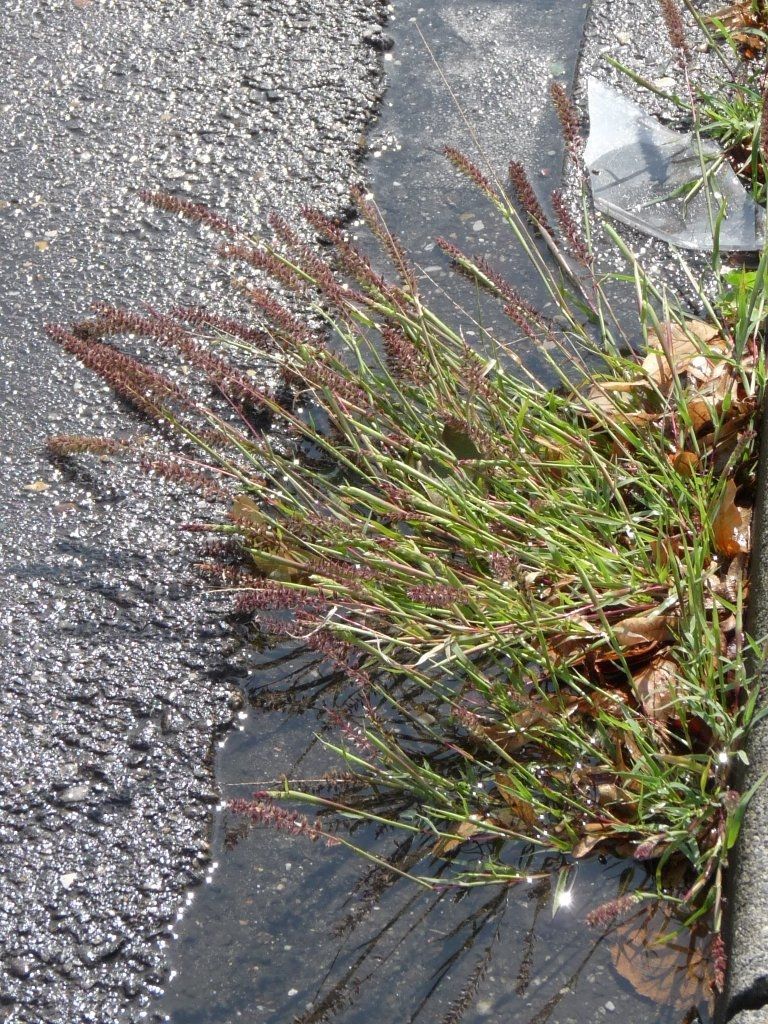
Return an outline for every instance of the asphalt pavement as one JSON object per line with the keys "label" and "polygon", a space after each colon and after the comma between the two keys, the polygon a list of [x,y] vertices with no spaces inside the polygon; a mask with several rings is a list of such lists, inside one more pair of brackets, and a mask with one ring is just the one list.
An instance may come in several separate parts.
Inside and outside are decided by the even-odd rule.
{"label": "asphalt pavement", "polygon": [[166,306],[179,299],[223,305],[228,283],[201,234],[141,207],[135,189],[163,187],[257,225],[271,208],[289,216],[308,200],[334,213],[344,208],[362,138],[380,96],[380,4],[375,0],[8,0],[2,5],[0,104],[0,427],[3,471],[0,504],[2,679],[0,698],[0,1021],[56,1024],[148,1019],[145,1009],[168,981],[167,940],[188,885],[202,880],[209,869],[210,807],[218,801],[209,756],[218,731],[236,712],[238,663],[222,620],[224,608],[206,594],[192,568],[193,550],[178,525],[207,512],[200,503],[105,462],[54,463],[44,454],[45,437],[55,433],[132,434],[141,428],[109,393],[45,339],[43,324],[80,318],[93,300]]}

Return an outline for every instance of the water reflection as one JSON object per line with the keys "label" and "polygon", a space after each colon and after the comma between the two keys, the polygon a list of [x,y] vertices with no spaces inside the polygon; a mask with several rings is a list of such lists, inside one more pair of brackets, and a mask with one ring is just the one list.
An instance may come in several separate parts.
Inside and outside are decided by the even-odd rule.
{"label": "water reflection", "polygon": [[[569,875],[553,917],[553,889],[561,859],[552,855],[544,866],[553,874],[511,887],[451,888],[449,866],[442,865],[446,889],[430,892],[339,847],[330,848],[269,829],[255,828],[226,808],[219,813],[214,840],[220,865],[190,905],[174,951],[178,974],[163,1005],[174,1024],[210,1024],[241,1020],[270,1024],[355,1024],[374,1020],[379,1024],[449,1024],[512,1020],[534,1024],[566,1024],[623,1017],[623,1024],[679,1024],[683,1019],[707,1021],[706,1005],[699,1007],[689,981],[697,971],[682,970],[672,992],[658,974],[672,963],[666,955],[627,948],[621,918],[602,929],[588,929],[584,917],[598,905],[650,882],[641,864],[603,857],[579,864]],[[332,703],[345,686],[338,674],[325,672],[316,655],[298,655],[284,647],[255,654],[245,717],[218,757],[221,785],[228,796],[245,796],[275,781],[265,769],[280,764],[289,776],[323,788],[338,765],[317,737],[325,726],[321,701]],[[424,858],[416,840],[385,828],[339,822],[352,840],[405,872]],[[651,998],[654,988],[670,997],[667,1007]],[[644,904],[635,913],[648,914]]]}
{"label": "water reflection", "polygon": [[[622,1024],[674,1024],[698,1018],[695,1007],[657,1004],[616,970],[616,923],[591,931],[584,922],[588,911],[649,882],[641,865],[602,857],[583,862],[568,877],[553,917],[553,878],[538,878],[507,888],[452,889],[446,867],[446,889],[430,892],[345,850],[258,828],[224,810],[216,820],[213,844],[221,865],[191,905],[174,952],[178,975],[162,1006],[175,1024],[214,1024],[242,1020],[259,1024],[405,1024],[447,1024],[513,1021],[523,1024],[571,1024],[622,1019]],[[439,303],[448,272],[433,243],[439,233],[469,251],[492,257],[499,269],[537,302],[537,286],[513,252],[507,231],[478,208],[475,190],[458,181],[438,152],[445,141],[468,147],[461,119],[412,27],[416,17],[442,66],[446,68],[499,174],[512,156],[527,162],[545,197],[558,172],[561,150],[541,84],[554,74],[566,78],[576,61],[585,7],[553,0],[484,0],[469,7],[463,0],[402,0],[392,30],[398,42],[386,67],[392,75],[368,176],[385,217],[420,261]],[[339,765],[319,741],[328,724],[320,705],[332,709],[342,703],[349,686],[340,674],[328,673],[316,657],[280,648],[255,653],[246,716],[218,755],[218,779],[227,797],[242,797],[280,783],[281,774],[322,788]],[[423,857],[415,841],[374,825],[346,824],[354,841],[406,871]],[[468,285],[460,298],[481,325],[492,324],[493,315]],[[538,353],[521,348],[521,354],[535,371]],[[554,857],[547,866],[554,871],[563,862]]]}

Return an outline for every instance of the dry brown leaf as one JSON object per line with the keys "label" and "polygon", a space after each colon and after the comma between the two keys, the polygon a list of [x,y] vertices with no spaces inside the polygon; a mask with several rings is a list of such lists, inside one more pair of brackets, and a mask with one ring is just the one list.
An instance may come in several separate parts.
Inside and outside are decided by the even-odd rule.
{"label": "dry brown leaf", "polygon": [[707,353],[726,351],[723,343],[714,346],[713,342],[719,337],[717,329],[701,321],[691,320],[686,322],[685,329],[677,323],[669,321],[661,323],[661,336],[653,328],[649,333],[649,349],[641,367],[651,379],[663,390],[672,383],[675,373],[680,374],[686,372],[693,366],[699,374],[705,373],[704,363],[711,362],[713,369],[716,363],[708,357]]}
{"label": "dry brown leaf", "polygon": [[698,445],[701,450],[713,452],[712,468],[716,473],[722,471],[736,447],[743,441],[745,428],[750,429],[754,406],[747,411],[739,411],[730,415],[720,426],[716,431],[711,431],[698,439]]}
{"label": "dry brown leaf", "polygon": [[233,501],[232,510],[232,518],[236,520],[251,522],[255,524],[260,524],[263,520],[263,514],[258,503],[246,495],[236,495]]}
{"label": "dry brown leaf", "polygon": [[665,657],[656,657],[650,664],[633,675],[633,686],[638,699],[651,724],[662,727],[668,719],[675,692],[674,683],[677,673],[677,665],[672,659]]}
{"label": "dry brown leaf", "polygon": [[682,553],[684,545],[681,537],[667,537],[662,539],[652,542],[650,546],[652,554],[658,565],[665,567]]}
{"label": "dry brown leaf", "polygon": [[551,639],[548,653],[554,664],[572,663],[574,658],[581,659],[586,651],[601,636],[601,632],[589,620],[582,616],[571,615],[568,620],[575,628]]}
{"label": "dry brown leaf", "polygon": [[706,16],[704,20],[711,27],[716,28],[719,21],[728,28],[732,30],[743,28],[752,21],[752,0],[736,0],[736,2],[723,7]]}
{"label": "dry brown leaf", "polygon": [[503,723],[481,723],[472,733],[481,739],[487,739],[508,753],[518,749],[531,741],[528,730],[542,721],[549,717],[549,712],[544,708],[539,709],[533,707],[525,708],[511,716]]}
{"label": "dry brown leaf", "polygon": [[692,427],[695,433],[699,433],[698,432],[712,423],[717,411],[705,398],[699,395],[695,395],[686,402],[688,414],[690,418]]}
{"label": "dry brown leaf", "polygon": [[613,834],[610,830],[603,830],[601,832],[583,836],[574,847],[570,854],[576,859],[580,859],[588,855],[601,843],[611,838]]}
{"label": "dry brown leaf", "polygon": [[623,651],[627,651],[633,648],[654,643],[663,643],[671,638],[673,625],[677,621],[675,616],[663,613],[655,609],[644,614],[631,616],[618,622],[613,625],[613,630],[616,641]]}
{"label": "dry brown leaf", "polygon": [[432,849],[433,856],[442,857],[456,849],[480,831],[479,823],[467,819],[459,822],[453,830],[455,838],[441,837],[434,845]]}
{"label": "dry brown leaf", "polygon": [[540,825],[535,811],[529,802],[518,797],[510,787],[508,778],[502,773],[497,773],[494,778],[499,793],[516,818],[529,827],[536,827]]}
{"label": "dry brown leaf", "polygon": [[700,461],[699,456],[692,452],[682,450],[670,455],[669,460],[676,472],[683,476],[688,478],[693,477],[696,469]]}
{"label": "dry brown leaf", "polygon": [[713,966],[707,947],[684,932],[673,939],[662,941],[675,927],[667,908],[649,907],[630,917],[613,929],[611,953],[615,970],[641,995],[659,1004],[684,1011],[712,999]]}
{"label": "dry brown leaf", "polygon": [[627,804],[626,794],[619,786],[614,783],[608,782],[601,782],[595,788],[596,795],[598,804],[603,807],[622,805]]}
{"label": "dry brown leaf", "polygon": [[741,0],[716,11],[705,19],[706,23],[712,28],[720,31],[720,24],[724,25],[731,33],[734,41],[739,45],[742,56],[749,60],[754,60],[763,53],[766,47],[766,41],[760,33],[766,30],[765,18],[753,9],[752,0]]}
{"label": "dry brown leaf", "polygon": [[747,553],[750,549],[750,534],[751,510],[736,506],[735,499],[737,488],[733,480],[728,480],[717,512],[712,524],[716,550],[722,555],[730,557],[740,554]]}
{"label": "dry brown leaf", "polygon": [[630,403],[622,400],[623,391],[616,388],[610,389],[604,384],[594,384],[585,395],[590,407],[586,410],[587,415],[596,421],[609,423],[620,422],[630,423],[636,426],[642,426],[658,419],[658,415],[643,409],[633,408]]}
{"label": "dry brown leaf", "polygon": [[712,347],[711,343],[715,338],[719,337],[719,332],[717,328],[706,322],[693,318],[686,321],[685,326],[685,331],[704,346],[705,345]]}

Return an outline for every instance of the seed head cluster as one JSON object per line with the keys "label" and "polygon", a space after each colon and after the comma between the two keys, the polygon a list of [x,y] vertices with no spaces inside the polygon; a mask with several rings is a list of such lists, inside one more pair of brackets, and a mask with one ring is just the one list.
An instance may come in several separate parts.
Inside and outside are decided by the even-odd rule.
{"label": "seed head cluster", "polygon": [[690,55],[681,11],[674,0],[658,0],[667,31],[668,38],[672,48],[678,51],[683,61]]}
{"label": "seed head cluster", "polygon": [[239,229],[224,217],[212,211],[204,205],[174,196],[166,192],[140,189],[138,195],[143,201],[161,211],[178,215],[191,222],[198,223],[210,228],[218,233],[233,236],[240,234]]}
{"label": "seed head cluster", "polygon": [[305,837],[314,842],[321,841],[327,846],[335,846],[340,841],[309,820],[306,816],[294,813],[278,805],[266,792],[256,792],[251,800],[237,799],[231,801],[229,807],[232,813],[246,817],[254,825],[267,826],[292,835]]}
{"label": "seed head cluster", "polygon": [[543,229],[552,234],[552,228],[537,197],[524,166],[518,161],[511,161],[509,165],[509,178],[518,203],[521,208],[528,216],[535,227]]}
{"label": "seed head cluster", "polygon": [[569,95],[560,83],[553,81],[550,86],[550,93],[554,108],[560,123],[568,155],[573,162],[578,164],[582,158],[583,144],[580,128],[580,120],[578,112]]}

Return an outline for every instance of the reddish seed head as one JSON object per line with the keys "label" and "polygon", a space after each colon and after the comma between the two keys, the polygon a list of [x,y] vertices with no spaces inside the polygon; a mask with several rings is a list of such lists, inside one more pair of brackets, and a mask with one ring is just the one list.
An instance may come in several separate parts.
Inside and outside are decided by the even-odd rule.
{"label": "reddish seed head", "polygon": [[550,93],[554,107],[560,123],[565,141],[568,154],[575,163],[581,159],[583,144],[580,131],[580,121],[578,112],[570,97],[561,84],[553,81],[550,85]]}
{"label": "reddish seed head", "polygon": [[190,221],[204,224],[219,233],[235,237],[239,232],[236,226],[220,215],[215,213],[202,204],[198,204],[161,191],[154,192],[146,189],[140,189],[137,194],[146,203],[162,211],[177,214]]}
{"label": "reddish seed head", "polygon": [[222,316],[200,307],[176,307],[171,311],[172,315],[181,319],[195,327],[207,327],[248,342],[263,345],[268,344],[270,340],[268,335],[263,330],[252,327],[237,320]]}
{"label": "reddish seed head", "polygon": [[191,489],[199,492],[207,498],[214,499],[229,499],[231,496],[228,491],[204,473],[192,469],[183,463],[169,459],[157,459],[143,458],[140,463],[141,467],[144,471],[184,485]]}
{"label": "reddish seed head", "polygon": [[683,58],[689,56],[689,50],[685,35],[684,23],[681,13],[674,0],[658,0],[661,11],[667,30],[668,37],[671,45],[674,49],[678,50]]}
{"label": "reddish seed head", "polygon": [[509,163],[509,177],[519,205],[528,215],[536,227],[540,227],[552,235],[552,228],[548,221],[523,165],[516,160]]}
{"label": "reddish seed head", "polygon": [[631,893],[622,897],[606,902],[586,915],[586,922],[590,927],[607,926],[629,910],[637,901],[636,895]]}
{"label": "reddish seed head", "polygon": [[458,171],[467,177],[492,200],[498,201],[498,196],[496,190],[489,180],[467,156],[456,148],[449,146],[443,146],[443,153]]}
{"label": "reddish seed head", "polygon": [[407,592],[407,596],[412,600],[432,608],[449,608],[465,599],[461,589],[445,585],[421,585],[410,588]]}
{"label": "reddish seed head", "polygon": [[316,209],[305,207],[302,212],[304,217],[317,233],[333,245],[335,256],[342,270],[349,274],[362,288],[378,297],[384,296],[398,306],[403,306],[402,296],[380,275],[374,271],[367,257],[348,241],[336,223]]}
{"label": "reddish seed head", "polygon": [[296,836],[304,836],[313,841],[321,840],[328,846],[336,845],[338,841],[309,820],[306,816],[292,812],[280,806],[271,799],[268,793],[256,792],[252,800],[237,799],[230,802],[229,807],[232,812],[247,817],[253,824],[269,826]]}
{"label": "reddish seed head", "polygon": [[383,327],[381,331],[388,368],[394,377],[416,386],[423,386],[429,382],[429,371],[424,359],[412,343],[401,330],[387,327]]}
{"label": "reddish seed head", "polygon": [[561,233],[568,246],[570,253],[578,262],[587,267],[592,266],[593,258],[583,239],[578,227],[566,205],[562,195],[559,191],[553,191],[552,196],[552,203]]}
{"label": "reddish seed head", "polygon": [[351,196],[356,205],[361,216],[374,237],[381,243],[398,273],[403,283],[411,294],[416,294],[418,288],[416,275],[406,255],[405,251],[395,236],[391,233],[374,204],[368,200],[360,187],[352,187]]}
{"label": "reddish seed head", "polygon": [[116,454],[130,447],[131,442],[123,440],[99,437],[91,437],[79,435],[58,435],[47,438],[46,447],[50,453],[57,456],[69,456],[78,454],[89,453],[103,455]]}
{"label": "reddish seed head", "polygon": [[713,986],[716,992],[720,993],[724,992],[727,967],[728,960],[724,942],[719,934],[714,937],[711,948],[711,955],[712,959],[714,976],[713,981]]}

